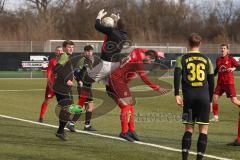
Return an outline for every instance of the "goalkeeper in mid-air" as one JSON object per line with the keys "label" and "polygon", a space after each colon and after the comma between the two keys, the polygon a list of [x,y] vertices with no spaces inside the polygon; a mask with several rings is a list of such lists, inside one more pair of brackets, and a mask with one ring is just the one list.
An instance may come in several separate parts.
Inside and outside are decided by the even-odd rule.
{"label": "goalkeeper in mid-air", "polygon": [[[126,31],[125,32],[125,27],[124,20],[117,15],[113,14],[109,17],[102,18],[108,13],[103,10],[102,9],[98,14],[96,20],[95,26],[96,30],[104,34],[104,41],[103,43],[100,57],[99,62],[97,65],[90,69],[89,67],[87,70],[87,74],[83,75],[82,76],[82,81],[84,81],[87,83],[92,83],[98,81],[104,81],[107,85],[109,74],[117,68],[118,68],[120,64],[123,57],[124,56],[120,53],[128,39],[128,35]],[[82,96],[81,94],[82,99],[80,105],[83,106],[88,96],[90,89],[88,88],[82,88]]]}

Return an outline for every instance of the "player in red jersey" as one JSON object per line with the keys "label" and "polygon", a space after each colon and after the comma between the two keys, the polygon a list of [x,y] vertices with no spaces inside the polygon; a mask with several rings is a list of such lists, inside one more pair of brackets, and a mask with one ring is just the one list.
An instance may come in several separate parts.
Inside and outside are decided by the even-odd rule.
{"label": "player in red jersey", "polygon": [[[219,96],[220,96],[225,92],[227,96],[227,98],[230,98],[232,103],[236,105],[238,108],[240,105],[240,101],[237,99],[233,73],[239,65],[237,61],[232,57],[228,55],[229,52],[227,44],[221,44],[221,49],[222,57],[221,55],[218,59],[217,57],[216,63],[215,76],[218,72],[218,77],[217,84],[213,97],[213,108],[212,108],[214,116],[212,120],[214,121],[218,121],[219,116],[218,115],[218,102]],[[230,143],[229,144],[229,145],[240,146],[240,121],[238,124],[238,136],[236,140],[234,142]]]}
{"label": "player in red jersey", "polygon": [[119,68],[118,68],[110,74],[109,80],[109,84],[108,93],[115,101],[117,103],[121,110],[121,117],[120,115],[122,131],[119,136],[122,138],[132,142],[135,140],[139,141],[139,139],[135,131],[134,122],[134,106],[132,98],[129,87],[127,84],[130,80],[136,77],[134,73],[137,73],[145,83],[153,89],[153,90],[158,91],[162,94],[166,93],[166,90],[151,82],[146,75],[146,73],[144,70],[144,65],[147,64],[152,63],[157,58],[162,58],[164,57],[164,53],[160,52],[156,52],[152,50],[147,50],[138,48],[133,50],[123,63],[121,64]]}
{"label": "player in red jersey", "polygon": [[225,92],[227,96],[227,98],[230,98],[232,103],[238,106],[240,105],[240,101],[238,100],[236,96],[236,92],[233,73],[239,65],[237,61],[232,57],[228,55],[229,50],[228,49],[228,45],[226,44],[222,44],[221,47],[221,56],[217,58],[216,63],[216,68],[214,73],[215,75],[218,74],[217,86],[216,86],[213,98],[213,114],[214,116],[212,120],[214,121],[218,121],[218,102],[219,96],[220,96]]}
{"label": "player in red jersey", "polygon": [[39,119],[38,121],[41,123],[43,123],[43,121],[44,115],[47,109],[49,100],[50,99],[54,97],[54,92],[52,88],[54,81],[54,77],[55,79],[53,72],[53,70],[55,66],[57,63],[59,55],[63,52],[63,48],[61,46],[57,46],[59,47],[56,47],[55,52],[55,57],[51,59],[50,59],[47,70],[47,84],[45,92],[45,98],[41,106],[41,109]]}

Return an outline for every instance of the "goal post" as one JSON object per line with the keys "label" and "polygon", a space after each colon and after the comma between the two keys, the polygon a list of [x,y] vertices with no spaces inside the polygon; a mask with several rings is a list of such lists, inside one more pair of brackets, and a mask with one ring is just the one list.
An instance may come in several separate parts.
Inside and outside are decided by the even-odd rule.
{"label": "goal post", "polygon": [[[88,45],[92,45],[94,49],[95,52],[100,52],[101,50],[101,46],[102,48],[103,41],[97,40],[70,40],[74,42],[75,46],[75,52],[82,52],[84,47],[84,46]],[[47,40],[44,48],[44,52],[54,52],[56,47],[58,46],[62,46],[62,43],[66,40],[48,40],[48,42]]]}
{"label": "goal post", "polygon": [[[168,44],[160,43],[144,43],[142,46],[142,44],[129,41],[128,40],[128,44],[132,45],[122,49],[122,53],[127,53],[131,51],[132,49],[136,48],[140,48],[151,49],[164,52],[167,53],[187,53],[187,47],[185,46],[177,46],[176,44],[172,44],[166,43]],[[99,40],[72,40],[75,44],[75,52],[83,52],[83,49],[85,45],[92,45],[94,49],[94,52],[101,52],[101,48],[103,44],[103,41]],[[44,52],[54,52],[55,48],[58,46],[62,46],[62,43],[65,41],[63,40],[49,40],[45,42]]]}

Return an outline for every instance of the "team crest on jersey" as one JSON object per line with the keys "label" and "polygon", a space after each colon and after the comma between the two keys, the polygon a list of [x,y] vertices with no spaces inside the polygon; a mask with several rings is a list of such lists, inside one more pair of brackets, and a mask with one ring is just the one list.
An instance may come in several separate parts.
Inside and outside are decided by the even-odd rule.
{"label": "team crest on jersey", "polygon": [[225,64],[228,64],[229,62],[227,60]]}
{"label": "team crest on jersey", "polygon": [[225,67],[227,66],[221,65],[219,69],[219,72],[226,72],[227,68]]}

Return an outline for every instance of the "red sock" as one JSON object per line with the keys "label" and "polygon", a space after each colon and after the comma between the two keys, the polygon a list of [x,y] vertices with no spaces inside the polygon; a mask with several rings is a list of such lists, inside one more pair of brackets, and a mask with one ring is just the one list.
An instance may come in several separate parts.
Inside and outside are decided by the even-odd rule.
{"label": "red sock", "polygon": [[213,104],[213,112],[214,116],[218,116],[218,104]]}
{"label": "red sock", "polygon": [[240,141],[240,113],[239,111],[238,124],[238,136],[237,139],[239,143]]}
{"label": "red sock", "polygon": [[129,126],[129,130],[132,132],[136,131],[135,130],[134,116],[134,106],[130,105],[129,108],[130,119],[128,124]]}
{"label": "red sock", "polygon": [[43,118],[48,106],[48,104],[46,100],[42,103],[40,114],[40,118]]}
{"label": "red sock", "polygon": [[127,106],[123,107],[121,109],[120,122],[121,120],[121,129],[122,131],[120,132],[125,133],[128,131],[128,115],[129,107]]}

